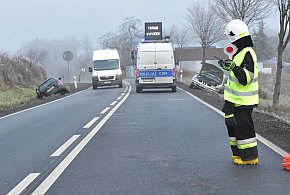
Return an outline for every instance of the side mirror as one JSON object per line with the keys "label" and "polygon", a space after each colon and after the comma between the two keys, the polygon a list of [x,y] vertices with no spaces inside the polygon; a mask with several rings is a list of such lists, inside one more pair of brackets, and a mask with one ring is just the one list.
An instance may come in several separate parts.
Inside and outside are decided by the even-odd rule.
{"label": "side mirror", "polygon": [[135,51],[133,49],[131,52],[131,59],[133,59],[134,61]]}
{"label": "side mirror", "polygon": [[89,67],[89,72],[92,72],[93,71],[92,67]]}
{"label": "side mirror", "polygon": [[175,60],[175,65],[179,66],[180,65],[180,61],[179,60]]}

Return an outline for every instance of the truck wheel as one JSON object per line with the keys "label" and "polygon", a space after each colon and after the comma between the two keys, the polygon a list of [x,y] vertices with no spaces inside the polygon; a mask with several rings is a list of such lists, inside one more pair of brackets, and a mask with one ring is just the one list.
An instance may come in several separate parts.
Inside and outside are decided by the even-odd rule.
{"label": "truck wheel", "polygon": [[172,92],[176,92],[176,86],[173,86],[172,88]]}
{"label": "truck wheel", "polygon": [[195,88],[194,87],[193,83],[191,83],[189,87],[191,89]]}
{"label": "truck wheel", "polygon": [[142,88],[137,86],[136,87],[136,93],[141,93],[142,92]]}

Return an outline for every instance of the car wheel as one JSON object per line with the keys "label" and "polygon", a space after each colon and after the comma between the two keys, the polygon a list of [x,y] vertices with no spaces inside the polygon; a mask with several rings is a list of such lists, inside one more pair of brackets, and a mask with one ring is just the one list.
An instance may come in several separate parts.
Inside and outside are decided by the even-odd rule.
{"label": "car wheel", "polygon": [[173,86],[172,88],[172,92],[176,92],[176,86]]}
{"label": "car wheel", "polygon": [[142,92],[142,88],[137,86],[136,87],[136,93],[141,93]]}
{"label": "car wheel", "polygon": [[193,89],[194,87],[193,83],[191,83],[189,87],[189,88]]}

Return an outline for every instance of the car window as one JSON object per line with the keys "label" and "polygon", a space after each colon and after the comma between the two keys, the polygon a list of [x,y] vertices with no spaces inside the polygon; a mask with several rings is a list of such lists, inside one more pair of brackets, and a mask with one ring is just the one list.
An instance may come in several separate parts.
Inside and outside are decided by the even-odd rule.
{"label": "car window", "polygon": [[51,79],[46,80],[44,83],[39,86],[39,91],[42,92],[43,92],[47,90],[49,86],[54,85],[56,81],[54,78],[49,78]]}

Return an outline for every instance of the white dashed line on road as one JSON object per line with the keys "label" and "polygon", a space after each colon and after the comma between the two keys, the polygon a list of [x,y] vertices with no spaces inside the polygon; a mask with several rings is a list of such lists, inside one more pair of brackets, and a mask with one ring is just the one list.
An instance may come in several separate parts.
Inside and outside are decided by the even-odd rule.
{"label": "white dashed line on road", "polygon": [[57,179],[82,150],[97,133],[116,111],[125,101],[128,97],[131,91],[131,87],[130,87],[128,92],[120,102],[105,116],[90,133],[82,140],[80,142],[65,158],[48,176],[35,190],[32,194],[33,195],[45,194],[47,191]]}
{"label": "white dashed line on road", "polygon": [[66,142],[58,149],[49,157],[55,157],[60,156],[73,142],[81,135],[74,135]]}
{"label": "white dashed line on road", "polygon": [[31,183],[37,178],[40,173],[30,173],[27,177],[20,182],[17,186],[10,191],[7,195],[12,195],[19,194]]}
{"label": "white dashed line on road", "polygon": [[86,129],[91,127],[99,118],[100,117],[95,117],[82,128],[85,128]]}
{"label": "white dashed line on road", "polygon": [[113,106],[119,101],[115,101],[110,104],[112,106]]}
{"label": "white dashed line on road", "polygon": [[107,107],[99,114],[104,114],[112,107]]}

